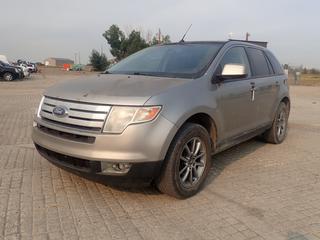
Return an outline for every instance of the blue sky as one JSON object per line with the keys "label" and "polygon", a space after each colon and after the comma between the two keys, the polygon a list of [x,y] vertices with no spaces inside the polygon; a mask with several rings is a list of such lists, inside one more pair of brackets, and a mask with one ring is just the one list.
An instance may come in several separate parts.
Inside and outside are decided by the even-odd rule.
{"label": "blue sky", "polygon": [[163,0],[159,1],[151,0],[119,0],[115,1],[103,0],[53,0],[28,0],[27,2],[16,0],[1,1],[0,30],[0,54],[5,54],[11,61],[20,58],[37,61],[42,61],[48,57],[65,57],[74,59],[74,53],[80,52],[82,63],[88,62],[88,56],[93,48],[100,50],[101,46],[109,56],[107,43],[101,35],[111,24],[117,24],[126,31],[133,29],[140,29],[145,36],[149,30],[155,34],[160,27],[163,33],[170,35],[173,41],[178,41],[188,26],[192,23],[193,25],[185,40],[226,40],[230,32],[234,33],[233,38],[244,39],[246,31],[250,33],[252,40],[269,41],[269,47],[282,63],[320,68],[320,43],[320,13],[319,15],[320,1],[314,0],[271,0],[267,1],[253,0],[230,0],[226,1],[204,0]]}

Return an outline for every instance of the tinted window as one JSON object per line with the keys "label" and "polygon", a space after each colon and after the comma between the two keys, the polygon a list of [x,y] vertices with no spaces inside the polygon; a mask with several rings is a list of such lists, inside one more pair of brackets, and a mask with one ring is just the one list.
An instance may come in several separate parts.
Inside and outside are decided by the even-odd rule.
{"label": "tinted window", "polygon": [[223,43],[212,43],[190,44],[184,43],[186,44],[175,44],[151,47],[140,51],[130,56],[108,69],[108,72],[112,73],[135,74],[162,76],[185,77],[192,77],[196,75],[209,65],[221,47]]}
{"label": "tinted window", "polygon": [[251,63],[252,71],[253,76],[265,76],[270,74],[271,73],[269,69],[267,60],[263,52],[263,51],[257,49],[251,48],[247,48],[247,52]]}
{"label": "tinted window", "polygon": [[243,47],[234,47],[227,51],[227,53],[225,54],[218,67],[218,74],[221,74],[223,69],[226,64],[239,64],[244,65],[246,69],[246,74],[247,72],[250,76],[250,69],[249,64],[246,53]]}
{"label": "tinted window", "polygon": [[269,60],[270,61],[276,75],[277,74],[284,74],[283,68],[282,67],[280,63],[279,62],[271,52],[267,51],[266,50],[266,54]]}

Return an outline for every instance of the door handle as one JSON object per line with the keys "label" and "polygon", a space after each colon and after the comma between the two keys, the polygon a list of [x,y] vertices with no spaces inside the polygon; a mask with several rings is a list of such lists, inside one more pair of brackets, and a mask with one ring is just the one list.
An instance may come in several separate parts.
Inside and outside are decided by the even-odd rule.
{"label": "door handle", "polygon": [[255,93],[256,89],[254,83],[251,85],[250,93],[251,91],[251,101],[253,102],[255,99]]}

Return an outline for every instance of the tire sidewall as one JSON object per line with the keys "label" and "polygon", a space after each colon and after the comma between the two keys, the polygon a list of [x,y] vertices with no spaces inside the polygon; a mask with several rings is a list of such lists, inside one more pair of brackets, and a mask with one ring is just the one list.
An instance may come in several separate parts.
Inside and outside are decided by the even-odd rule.
{"label": "tire sidewall", "polygon": [[[211,145],[209,136],[206,130],[201,125],[195,124],[190,124],[178,135],[177,139],[172,143],[175,144],[169,160],[173,165],[172,168],[174,172],[172,175],[174,177],[173,181],[176,189],[183,198],[189,197],[193,195],[198,192],[201,188],[210,170],[211,166]],[[199,137],[205,146],[207,159],[206,159],[205,168],[200,178],[197,183],[193,186],[189,188],[184,187],[181,182],[179,174],[180,156],[184,146],[189,140],[195,137]]]}
{"label": "tire sidewall", "polygon": [[[278,144],[283,142],[285,139],[287,135],[288,125],[288,111],[287,107],[285,103],[281,102],[276,113],[275,120],[274,118],[273,128],[274,134],[276,141]],[[283,112],[284,110],[286,121],[285,119],[286,123],[285,133],[284,135],[281,140],[279,137],[277,133],[277,122],[278,116],[282,110]]]}
{"label": "tire sidewall", "polygon": [[[12,81],[13,79],[13,75],[10,73],[5,73],[3,78],[4,78],[5,81]],[[9,80],[7,77],[9,76],[11,76]]]}

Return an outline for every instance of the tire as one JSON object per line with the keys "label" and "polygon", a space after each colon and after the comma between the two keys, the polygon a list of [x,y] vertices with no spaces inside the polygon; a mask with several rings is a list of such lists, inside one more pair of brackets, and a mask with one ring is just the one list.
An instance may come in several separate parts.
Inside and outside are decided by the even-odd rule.
{"label": "tire", "polygon": [[[187,123],[179,130],[172,142],[167,153],[162,171],[160,176],[156,182],[157,187],[161,192],[180,199],[191,197],[197,193],[201,188],[210,170],[212,162],[211,159],[211,143],[209,135],[205,128],[198,124]],[[196,154],[192,154],[193,151]]]}
{"label": "tire", "polygon": [[287,135],[288,127],[289,108],[288,107],[284,102],[281,102],[276,113],[275,117],[273,121],[272,127],[265,132],[262,136],[264,141],[269,142],[267,143],[279,144],[283,142]]}
{"label": "tire", "polygon": [[14,77],[12,73],[6,73],[3,75],[3,79],[6,81],[10,81],[14,80]]}

